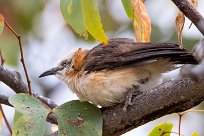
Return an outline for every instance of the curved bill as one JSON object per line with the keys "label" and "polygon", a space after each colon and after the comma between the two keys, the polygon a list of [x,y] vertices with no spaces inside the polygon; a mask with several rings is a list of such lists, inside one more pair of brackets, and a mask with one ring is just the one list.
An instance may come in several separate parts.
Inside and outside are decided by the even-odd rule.
{"label": "curved bill", "polygon": [[39,76],[39,78],[51,75],[55,75],[57,72],[62,70],[64,68],[62,67],[57,67],[50,69],[47,71],[43,73]]}

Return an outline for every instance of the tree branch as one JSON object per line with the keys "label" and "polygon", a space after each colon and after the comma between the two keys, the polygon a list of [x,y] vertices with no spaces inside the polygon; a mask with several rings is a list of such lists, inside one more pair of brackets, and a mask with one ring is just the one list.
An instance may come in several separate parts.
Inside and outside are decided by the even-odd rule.
{"label": "tree branch", "polygon": [[204,18],[190,3],[186,0],[172,0],[174,3],[179,9],[179,10],[183,12],[186,17],[190,19],[202,34],[204,35]]}
{"label": "tree branch", "polygon": [[200,103],[204,100],[204,78],[198,82],[194,82],[194,80],[189,77],[181,77],[181,76],[176,79],[171,80],[158,86],[152,90],[146,92],[139,96],[134,99],[134,105],[129,107],[127,112],[122,111],[123,104],[118,105],[104,110],[103,113],[104,124],[103,125],[103,136],[117,136],[146,123],[163,116],[172,113],[184,111],[188,109],[192,108]]}
{"label": "tree branch", "polygon": [[[11,71],[4,68],[5,67],[0,66],[0,81],[1,81],[11,88],[11,89],[17,93],[28,93],[28,89],[25,83],[23,82],[19,73],[15,71]],[[33,91],[33,96],[37,98],[47,105],[48,107],[52,109],[56,107],[58,105],[53,102],[53,101],[48,98],[42,96],[34,92]]]}
{"label": "tree branch", "polygon": [[7,105],[8,106],[12,106],[8,101],[9,97],[4,95],[0,94],[0,103],[3,104]]}

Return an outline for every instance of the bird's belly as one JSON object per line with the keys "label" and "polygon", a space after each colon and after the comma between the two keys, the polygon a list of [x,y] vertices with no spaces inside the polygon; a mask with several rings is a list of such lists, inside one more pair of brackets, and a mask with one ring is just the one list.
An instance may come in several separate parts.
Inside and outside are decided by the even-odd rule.
{"label": "bird's belly", "polygon": [[[143,69],[131,68],[125,68],[127,69],[107,70],[108,71],[93,72],[80,77],[75,80],[75,87],[71,88],[77,95],[82,101],[89,101],[96,105],[101,105],[99,106],[106,107],[111,106],[115,104],[123,102],[125,100],[127,92],[133,87],[141,85],[140,84],[140,79],[150,78],[150,73],[147,71]],[[158,79],[154,79],[155,82]]]}

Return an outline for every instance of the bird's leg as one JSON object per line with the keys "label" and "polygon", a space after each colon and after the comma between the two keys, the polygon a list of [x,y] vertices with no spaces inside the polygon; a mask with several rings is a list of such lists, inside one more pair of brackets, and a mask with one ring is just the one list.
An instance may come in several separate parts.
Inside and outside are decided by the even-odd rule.
{"label": "bird's leg", "polygon": [[[139,88],[139,85],[133,85],[133,87],[128,89],[128,92],[125,100],[125,104],[123,108],[124,111],[127,111],[127,107],[130,105],[133,105],[132,100],[133,96],[135,96],[135,97],[141,94],[142,94],[142,92]],[[144,84],[148,82],[149,78],[148,76],[144,78],[139,80],[138,83],[140,84]]]}
{"label": "bird's leg", "polygon": [[139,90],[139,86],[134,85],[133,88],[128,89],[128,92],[125,99],[125,103],[123,109],[125,111],[127,111],[127,107],[130,105],[134,105],[133,104],[132,100],[133,96],[137,96],[143,93]]}

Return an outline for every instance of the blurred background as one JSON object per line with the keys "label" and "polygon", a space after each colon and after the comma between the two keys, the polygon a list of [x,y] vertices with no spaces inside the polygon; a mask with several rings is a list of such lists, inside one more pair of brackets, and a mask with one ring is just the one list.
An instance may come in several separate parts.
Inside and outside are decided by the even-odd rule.
{"label": "blurred background", "polygon": [[[98,42],[91,37],[86,41],[74,33],[65,22],[61,14],[60,9],[59,0],[14,0],[16,1],[8,0],[0,0],[0,11],[12,27],[22,36],[25,60],[31,81],[31,85],[34,90],[39,93],[54,100],[59,105],[71,100],[77,98],[74,94],[69,91],[65,84],[59,81],[56,77],[52,76],[40,79],[37,77],[44,71],[56,65],[57,61],[67,53],[80,47],[85,48],[91,48],[97,44]],[[175,25],[175,18],[178,11],[177,7],[169,0],[145,0],[146,7],[152,22],[152,30],[151,41],[165,41],[178,43]],[[121,37],[134,39],[134,33],[131,21],[127,17],[120,0],[97,0],[102,22],[106,33],[109,38]],[[19,60],[19,55],[18,42],[16,38],[6,27],[0,37],[0,48],[3,54],[5,61],[5,67],[12,70],[16,70],[20,72],[24,80],[26,82],[22,66]],[[197,131],[200,135],[204,135],[204,113],[187,113],[182,119],[181,133],[187,136],[191,135],[191,133]],[[165,122],[170,122],[174,124],[173,131],[178,131],[178,114],[171,114],[141,126],[123,135],[126,136],[146,136],[155,125]],[[190,21],[186,19],[183,35],[183,39],[184,47],[190,49],[203,37],[194,25],[189,29]],[[15,93],[8,87],[2,83],[0,83],[0,93],[10,96]],[[13,107],[3,106],[10,123],[12,122],[14,111]],[[198,9],[200,13],[204,15],[204,1],[200,0]],[[47,135],[52,131],[56,130],[56,126],[47,123]],[[1,135],[6,136],[10,135],[4,123]],[[204,108],[203,104],[200,104],[196,109],[202,109]],[[172,73],[165,75],[165,77],[172,77]],[[175,76],[178,72],[173,72]]]}

